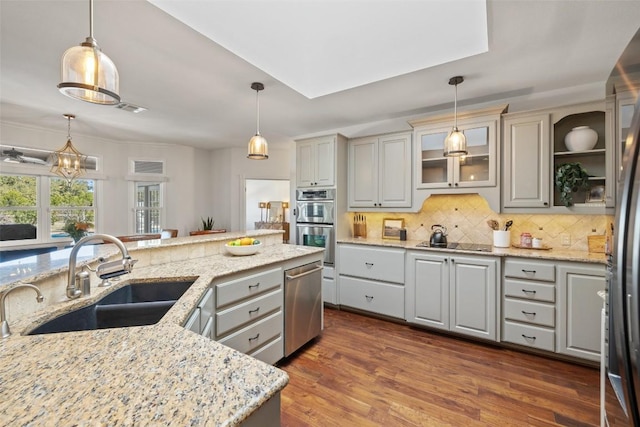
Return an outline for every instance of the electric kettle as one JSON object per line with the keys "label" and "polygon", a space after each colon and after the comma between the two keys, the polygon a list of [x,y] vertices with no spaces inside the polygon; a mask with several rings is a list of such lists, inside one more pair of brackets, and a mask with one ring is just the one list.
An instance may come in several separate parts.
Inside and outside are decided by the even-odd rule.
{"label": "electric kettle", "polygon": [[432,228],[432,233],[430,239],[430,247],[447,247],[447,242],[446,235],[447,231],[446,227],[441,225],[437,224],[436,225],[432,225],[431,230]]}

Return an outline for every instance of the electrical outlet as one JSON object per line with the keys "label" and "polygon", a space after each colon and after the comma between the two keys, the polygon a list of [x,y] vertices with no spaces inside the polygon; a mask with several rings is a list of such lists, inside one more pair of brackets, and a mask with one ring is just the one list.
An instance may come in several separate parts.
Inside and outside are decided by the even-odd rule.
{"label": "electrical outlet", "polygon": [[566,233],[562,233],[564,234],[561,234],[561,242],[562,246],[570,246],[571,244],[571,238],[570,234]]}

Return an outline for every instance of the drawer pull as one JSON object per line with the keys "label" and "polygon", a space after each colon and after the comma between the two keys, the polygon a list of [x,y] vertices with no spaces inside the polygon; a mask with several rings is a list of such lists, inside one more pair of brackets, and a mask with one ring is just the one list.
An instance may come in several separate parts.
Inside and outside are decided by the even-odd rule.
{"label": "drawer pull", "polygon": [[529,312],[522,310],[521,312],[526,316],[536,316],[536,312]]}
{"label": "drawer pull", "polygon": [[249,314],[251,314],[258,313],[260,309],[260,307],[257,307],[257,308],[253,310],[249,310]]}
{"label": "drawer pull", "polygon": [[370,302],[375,298],[372,296],[365,295],[365,297],[369,303]]}
{"label": "drawer pull", "polygon": [[522,334],[522,337],[528,340],[532,340],[535,341],[536,339],[536,337],[534,336],[528,336],[524,334]]}
{"label": "drawer pull", "polygon": [[260,282],[258,282],[254,285],[249,285],[248,287],[250,290],[254,288],[258,288],[260,286]]}
{"label": "drawer pull", "polygon": [[248,338],[249,342],[251,342],[257,340],[259,338],[260,334],[259,333],[254,337],[252,337]]}
{"label": "drawer pull", "polygon": [[365,265],[369,268],[370,268],[374,265],[373,263],[365,262]]}
{"label": "drawer pull", "polygon": [[536,270],[530,270],[522,269],[522,272],[527,273],[535,274],[536,272]]}
{"label": "drawer pull", "polygon": [[523,290],[521,291],[527,294],[531,294],[535,295],[536,293],[536,291],[534,290],[521,289]]}

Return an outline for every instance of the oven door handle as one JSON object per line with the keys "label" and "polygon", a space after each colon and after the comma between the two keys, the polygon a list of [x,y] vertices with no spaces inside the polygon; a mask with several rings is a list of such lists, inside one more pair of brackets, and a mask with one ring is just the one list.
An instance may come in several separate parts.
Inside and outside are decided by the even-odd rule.
{"label": "oven door handle", "polygon": [[294,280],[308,275],[316,272],[322,270],[323,267],[320,265],[316,265],[316,268],[307,271],[297,275],[292,276],[290,275],[286,275],[286,279],[289,280]]}
{"label": "oven door handle", "polygon": [[333,228],[334,226],[333,224],[319,223],[297,223],[296,226],[298,227],[302,227],[315,228],[313,227],[322,228]]}

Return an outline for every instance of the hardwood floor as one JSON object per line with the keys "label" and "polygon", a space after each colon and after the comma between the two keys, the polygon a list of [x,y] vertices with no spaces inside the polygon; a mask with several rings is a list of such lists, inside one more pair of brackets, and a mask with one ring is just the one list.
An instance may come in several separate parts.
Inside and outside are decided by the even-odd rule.
{"label": "hardwood floor", "polygon": [[281,420],[284,427],[319,426],[599,426],[599,371],[595,369],[466,340],[348,312],[325,308],[325,328],[321,336],[278,366],[290,375],[290,383],[282,392]]}

